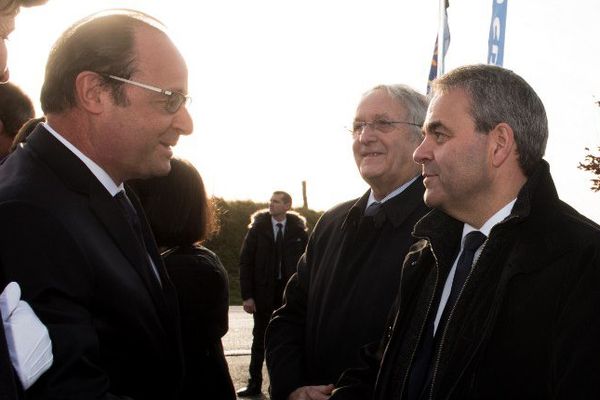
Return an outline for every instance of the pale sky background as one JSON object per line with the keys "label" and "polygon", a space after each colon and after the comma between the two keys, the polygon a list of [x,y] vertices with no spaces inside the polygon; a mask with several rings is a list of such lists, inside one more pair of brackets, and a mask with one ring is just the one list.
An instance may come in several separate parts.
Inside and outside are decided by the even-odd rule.
{"label": "pale sky background", "polygon": [[[135,8],[149,13],[163,21],[189,64],[189,89],[194,101],[189,108],[195,124],[194,134],[181,140],[174,153],[193,162],[202,174],[210,194],[228,199],[266,201],[274,189],[289,190],[297,206],[301,205],[301,180],[307,180],[309,207],[321,210],[362,194],[367,187],[358,174],[352,155],[350,135],[343,128],[351,123],[360,94],[379,83],[406,83],[424,93],[438,22],[438,0],[254,0],[50,0],[46,6],[23,10],[9,42],[11,78],[38,102],[48,50],[60,33],[74,21],[96,11],[113,7]],[[508,0],[504,65],[528,80],[544,102],[549,117],[550,135],[546,156],[561,198],[595,221],[600,222],[600,194],[589,191],[591,175],[576,168],[587,147],[594,149],[600,144],[600,108],[593,102],[600,99],[600,53],[597,44],[600,33],[600,0]],[[486,62],[492,0],[451,0],[448,13],[452,40],[446,60],[446,71],[459,65]]]}

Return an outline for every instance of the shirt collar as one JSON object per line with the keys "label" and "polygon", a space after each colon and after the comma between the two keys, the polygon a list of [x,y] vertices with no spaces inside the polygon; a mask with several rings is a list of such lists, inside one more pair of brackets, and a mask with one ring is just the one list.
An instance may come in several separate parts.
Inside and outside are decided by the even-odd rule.
{"label": "shirt collar", "polygon": [[280,223],[282,224],[282,229],[286,229],[285,228],[287,222],[287,218],[285,218],[281,221],[278,221],[272,217],[271,216],[271,220],[273,228],[275,229],[277,228],[277,224]]}
{"label": "shirt collar", "polygon": [[45,129],[49,132],[84,163],[93,174],[113,197],[120,191],[125,189],[123,183],[116,185],[110,176],[98,165],[84,154],[56,131],[47,123],[42,123]]}
{"label": "shirt collar", "polygon": [[[402,192],[416,180],[419,176],[420,175],[417,175],[391,192],[380,201],[378,202],[383,203],[396,196]],[[373,192],[371,189],[370,192],[365,209],[365,210],[373,203],[378,201],[374,198]]]}
{"label": "shirt collar", "polygon": [[470,225],[465,223],[463,228],[462,239],[464,241],[465,236],[469,233],[477,230],[489,237],[491,231],[493,227],[497,224],[501,222],[510,215],[512,209],[517,199],[515,198],[498,211],[484,223],[480,229],[477,229]]}

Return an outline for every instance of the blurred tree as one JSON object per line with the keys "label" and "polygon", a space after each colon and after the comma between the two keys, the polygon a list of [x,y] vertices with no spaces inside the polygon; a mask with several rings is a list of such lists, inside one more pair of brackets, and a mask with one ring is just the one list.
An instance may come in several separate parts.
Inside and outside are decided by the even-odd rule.
{"label": "blurred tree", "polygon": [[[596,192],[600,191],[600,156],[595,155],[591,153],[589,147],[584,149],[589,152],[585,157],[585,162],[580,162],[578,168],[592,173],[597,177],[591,180],[592,184],[591,190]],[[598,147],[599,152],[600,151],[600,147]]]}

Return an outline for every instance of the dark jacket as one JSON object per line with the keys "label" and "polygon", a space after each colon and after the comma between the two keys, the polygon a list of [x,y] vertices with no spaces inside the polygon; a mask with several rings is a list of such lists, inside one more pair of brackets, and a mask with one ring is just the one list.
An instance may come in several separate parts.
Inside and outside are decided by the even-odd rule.
{"label": "dark jacket", "polygon": [[209,399],[213,400],[235,400],[236,396],[225,357],[221,340],[228,330],[228,318],[229,298],[227,273],[216,254],[199,244],[173,248],[163,254],[167,271],[177,291],[180,309],[182,338],[185,363],[185,376],[181,398],[183,400]]}
{"label": "dark jacket", "polygon": [[[432,384],[426,396],[432,399],[503,399],[598,398],[600,394],[600,315],[597,308],[600,303],[600,228],[559,200],[546,162],[542,161],[522,189],[509,217],[494,227],[445,325],[438,331],[432,362]],[[436,209],[417,224],[414,235],[421,240],[412,247],[405,261],[394,316],[391,320],[383,342],[384,353],[374,390],[374,400],[400,399],[411,363],[428,314],[437,312],[431,305],[434,296],[443,286],[459,245],[463,224]],[[379,362],[376,357],[370,359],[371,370],[348,372],[338,384],[341,388],[331,399],[369,399]]]}
{"label": "dark jacket", "polygon": [[[13,280],[21,285],[22,295],[49,330],[54,358],[53,364],[27,392],[27,399],[107,399],[126,398],[156,400],[177,398],[183,372],[177,301],[175,291],[165,271],[148,225],[142,217],[142,232],[148,240],[144,249],[118,203],[79,159],[40,125],[32,133],[23,147],[19,147],[0,167],[0,264],[7,282]],[[159,283],[148,261],[149,253],[162,279]],[[141,207],[131,196],[139,215],[144,216]]]}
{"label": "dark jacket", "polygon": [[[273,299],[275,292],[275,240],[272,227],[271,216],[268,211],[261,210],[251,215],[251,223],[242,245],[240,259],[240,274],[241,296],[245,300],[253,297],[258,312],[272,313],[273,309]],[[288,212],[286,216],[287,221],[284,236],[284,245],[282,278],[284,283],[295,273],[298,260],[304,251],[307,243],[307,230],[305,218],[294,212]]]}
{"label": "dark jacket", "polygon": [[359,365],[359,347],[381,338],[389,311],[396,294],[403,259],[414,240],[411,235],[413,226],[428,210],[422,201],[424,189],[421,179],[417,179],[399,195],[383,203],[381,211],[373,217],[363,217],[369,191],[359,199],[343,203],[326,212],[319,221],[309,241],[306,252],[298,264],[298,273],[292,277],[286,289],[284,306],[275,313],[266,333],[266,355],[273,400],[286,399],[290,392],[301,386],[335,383],[345,369]]}

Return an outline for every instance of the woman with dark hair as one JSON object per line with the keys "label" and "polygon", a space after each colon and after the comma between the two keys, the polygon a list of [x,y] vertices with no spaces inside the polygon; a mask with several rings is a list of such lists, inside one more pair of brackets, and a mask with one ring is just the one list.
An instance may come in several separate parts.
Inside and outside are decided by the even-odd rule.
{"label": "woman with dark hair", "polygon": [[189,162],[174,158],[171,162],[171,172],[166,176],[128,182],[139,197],[155,236],[169,275],[178,293],[186,374],[181,399],[204,399],[227,400],[236,398],[221,341],[228,329],[228,280],[227,273],[217,256],[200,244],[218,230],[213,204],[208,198],[200,174]]}

